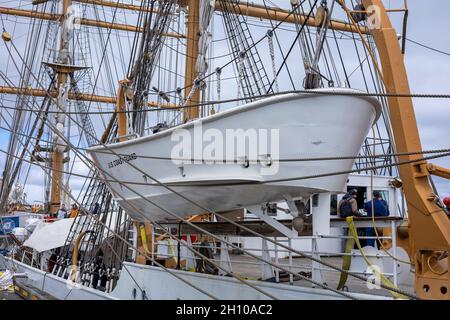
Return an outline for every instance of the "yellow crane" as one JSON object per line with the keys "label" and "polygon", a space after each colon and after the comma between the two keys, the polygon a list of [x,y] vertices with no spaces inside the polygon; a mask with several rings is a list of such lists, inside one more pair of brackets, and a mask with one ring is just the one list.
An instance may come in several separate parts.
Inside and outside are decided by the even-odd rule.
{"label": "yellow crane", "polygon": [[[450,170],[428,164],[425,160],[399,166],[399,171],[408,208],[409,230],[410,243],[413,255],[411,258],[415,266],[415,290],[417,295],[422,298],[437,299],[450,299],[450,287],[449,260],[446,256],[450,249],[450,221],[441,207],[429,181],[429,176],[436,173],[447,178],[450,176]],[[368,14],[377,14],[378,26],[371,31],[374,38],[380,59],[386,92],[390,94],[410,94],[409,84],[403,56],[395,29],[393,27],[382,1],[378,0],[362,0],[363,8],[373,8],[377,12],[368,12]],[[411,96],[400,97],[388,96],[389,115],[391,122],[396,149],[397,153],[420,152],[422,148]],[[403,155],[398,157],[400,162],[405,162],[418,159],[422,155]]]}

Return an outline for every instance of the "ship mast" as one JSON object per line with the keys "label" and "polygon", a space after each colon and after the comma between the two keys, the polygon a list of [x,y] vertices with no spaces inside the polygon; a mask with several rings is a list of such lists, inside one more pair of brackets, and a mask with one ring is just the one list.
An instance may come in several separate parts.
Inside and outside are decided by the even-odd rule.
{"label": "ship mast", "polygon": [[[56,74],[56,89],[57,93],[56,100],[56,106],[55,123],[59,134],[64,134],[66,116],[65,114],[68,98],[68,93],[69,89],[68,82],[68,77],[69,73],[75,71],[77,68],[71,65],[69,50],[69,46],[73,33],[73,24],[70,20],[71,8],[72,0],[63,0],[62,5],[61,33],[60,38],[60,43],[58,57],[56,63],[47,63],[48,66],[52,67]],[[50,213],[56,213],[61,204],[61,191],[63,164],[66,161],[64,156],[66,151],[67,146],[61,137],[55,134],[53,142],[51,161],[52,173],[51,182]]]}
{"label": "ship mast", "polygon": [[[186,0],[188,5],[187,22],[187,36],[186,34],[187,41],[186,52],[185,83],[185,99],[187,108],[184,109],[184,122],[195,119],[199,117],[199,107],[189,107],[199,103],[200,93],[195,87],[196,73],[196,68],[195,68],[199,50],[198,44],[199,40],[199,34],[200,28],[199,24],[200,14],[200,0]],[[194,90],[190,98],[191,90]]]}

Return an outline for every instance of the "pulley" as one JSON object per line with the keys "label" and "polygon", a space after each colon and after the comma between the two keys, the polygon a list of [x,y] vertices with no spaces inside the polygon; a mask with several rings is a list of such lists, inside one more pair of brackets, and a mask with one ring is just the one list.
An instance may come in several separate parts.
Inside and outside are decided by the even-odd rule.
{"label": "pulley", "polygon": [[7,42],[11,41],[12,37],[11,36],[7,31],[3,31],[2,36],[3,41]]}
{"label": "pulley", "polygon": [[357,11],[350,14],[352,15],[352,16],[355,22],[358,23],[362,21],[366,20],[367,16],[364,6],[362,4],[358,4],[354,6],[354,11]]}
{"label": "pulley", "polygon": [[400,239],[407,239],[409,236],[408,222],[402,222],[397,228],[397,233]]}
{"label": "pulley", "polygon": [[177,95],[181,98],[179,99],[182,99],[182,88],[181,87],[177,87],[176,90]]}
{"label": "pulley", "polygon": [[316,27],[321,27],[326,20],[328,15],[328,10],[326,6],[319,6],[316,12],[315,19],[315,23]]}
{"label": "pulley", "polygon": [[319,74],[315,72],[312,72],[308,71],[305,76],[303,85],[306,90],[311,89],[315,89],[320,87],[320,81],[321,79]]}
{"label": "pulley", "polygon": [[390,180],[389,179],[389,184],[394,187],[397,188],[401,188],[403,185],[403,183],[401,179],[397,177],[395,178],[394,178]]}
{"label": "pulley", "polygon": [[303,231],[304,227],[304,219],[302,217],[298,216],[294,218],[293,217],[292,223],[292,227],[299,233],[301,233]]}
{"label": "pulley", "polygon": [[194,80],[194,87],[198,90],[205,90],[207,86],[206,82],[204,80],[200,79],[199,80],[198,78]]}
{"label": "pulley", "polygon": [[125,95],[126,99],[130,101],[132,100],[134,95],[133,90],[128,86],[126,86],[124,87],[125,91]]}

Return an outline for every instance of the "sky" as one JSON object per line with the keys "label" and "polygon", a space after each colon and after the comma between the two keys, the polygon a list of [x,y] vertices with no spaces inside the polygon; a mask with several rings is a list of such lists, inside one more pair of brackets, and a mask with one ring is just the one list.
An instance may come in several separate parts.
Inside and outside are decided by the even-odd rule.
{"label": "sky", "polygon": [[[433,93],[450,94],[450,55],[439,54],[407,41],[405,61],[412,93]],[[450,28],[450,20],[446,17],[450,9],[450,2],[439,0],[430,1],[410,0],[408,4],[410,10],[409,14],[407,38],[422,43],[450,54],[450,37],[444,35]],[[450,144],[450,99],[414,99],[414,104],[418,128],[420,133],[423,150],[429,149],[448,148]],[[450,181],[435,177],[435,182],[442,196],[450,196]],[[450,169],[450,157],[433,160],[432,162]],[[396,21],[397,31],[401,22]],[[403,1],[391,1],[393,3]]]}
{"label": "sky", "polygon": [[[447,55],[435,52],[408,41],[406,48],[405,63],[407,70],[412,93],[450,94],[450,37],[445,36],[445,32],[450,32],[450,20],[447,15],[450,10],[450,1],[438,0],[408,0],[409,14],[407,32],[407,38],[448,53]],[[450,99],[414,99],[414,107],[423,150],[450,148]],[[42,186],[43,173],[35,167],[30,172],[27,185],[28,201],[41,200],[43,195]],[[438,178],[433,178],[441,196],[450,196],[450,181]],[[16,26],[19,37],[18,42],[25,43],[27,26],[22,18]],[[0,6],[4,7],[27,8],[27,1],[14,1],[0,0]],[[391,18],[397,31],[401,34],[402,22],[402,13],[390,13]],[[287,49],[295,37],[295,33],[284,33],[281,38],[282,46]],[[115,46],[109,53],[113,57],[118,54],[118,50],[123,50],[126,55],[130,41],[129,37],[127,41],[122,41],[122,48]],[[0,150],[6,150],[8,137],[5,131],[0,129]],[[404,1],[383,1],[388,8],[400,8]],[[431,162],[450,168],[450,157],[443,159],[436,159]],[[80,178],[73,178],[71,182],[71,188],[78,191],[83,182]],[[290,59],[291,71],[295,74],[300,63],[295,63],[298,56],[293,55]],[[89,170],[82,164],[77,161],[75,171],[85,175]],[[275,0],[271,2],[283,8],[290,7],[289,0]],[[214,49],[216,54],[227,50],[223,42],[218,41]],[[266,32],[265,28],[255,28],[254,38],[257,39]],[[344,57],[350,66],[358,66],[353,57],[347,56],[344,51]],[[235,96],[235,92],[231,90],[223,90],[222,99]],[[270,61],[267,56],[267,44],[264,52],[266,56],[261,59],[270,71]],[[3,61],[7,58],[4,44],[0,43],[0,54]],[[288,85],[285,75],[279,79],[281,88]],[[0,153],[0,168],[4,167],[5,153]],[[11,21],[2,16],[7,27],[13,28]],[[13,66],[3,63],[0,69],[4,71]],[[232,70],[226,70],[221,77],[225,78],[231,74]],[[214,39],[219,39],[224,36],[219,33]],[[113,95],[113,91],[109,93],[105,85],[104,92]],[[125,68],[118,65],[119,73]],[[226,62],[224,57],[218,64]],[[0,85],[4,85],[3,80],[0,78]],[[0,118],[0,126],[5,124]],[[73,139],[78,139],[75,131]],[[120,22],[126,22],[122,17]],[[0,110],[5,115],[5,109]],[[105,18],[111,17],[106,14]],[[165,61],[166,65],[171,62]],[[129,24],[132,17],[128,19]]]}

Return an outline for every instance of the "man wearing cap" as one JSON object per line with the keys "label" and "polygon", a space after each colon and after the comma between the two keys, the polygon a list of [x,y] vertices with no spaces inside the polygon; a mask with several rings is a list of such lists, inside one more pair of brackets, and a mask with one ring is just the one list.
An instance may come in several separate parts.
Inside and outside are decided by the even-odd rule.
{"label": "man wearing cap", "polygon": [[[358,193],[356,189],[353,189],[346,193],[340,201],[338,205],[337,212],[340,217],[345,218],[351,216],[362,216],[358,211],[357,194]],[[357,228],[357,232],[358,236],[365,236],[365,228]],[[344,236],[348,236],[349,232],[348,228],[344,228]],[[343,239],[342,245],[344,249],[345,247],[346,239]],[[364,246],[364,239],[360,239],[360,243]],[[356,249],[356,243],[355,246]]]}
{"label": "man wearing cap", "polygon": [[358,190],[354,189],[352,190],[346,194],[344,196],[340,201],[338,207],[338,212],[339,216],[345,218],[349,216],[360,216],[359,212],[358,211],[358,207],[356,197],[357,199],[357,191]]}
{"label": "man wearing cap", "polygon": [[[374,189],[373,194],[373,206],[372,204],[372,200],[365,203],[364,208],[365,211],[368,212],[368,217],[372,217],[372,215],[375,217],[389,216],[389,207],[386,201],[382,197],[380,192]],[[370,227],[366,229],[366,237],[375,237],[376,235],[374,227]],[[367,245],[377,248],[376,244],[375,239],[367,239],[366,242]]]}

